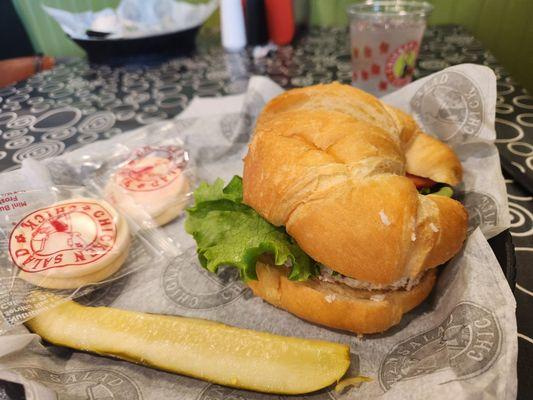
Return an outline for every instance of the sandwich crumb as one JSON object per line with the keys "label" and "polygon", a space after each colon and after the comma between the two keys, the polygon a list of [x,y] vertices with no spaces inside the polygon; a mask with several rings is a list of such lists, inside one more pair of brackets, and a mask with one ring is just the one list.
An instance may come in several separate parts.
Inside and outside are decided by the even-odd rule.
{"label": "sandwich crumb", "polygon": [[329,295],[326,295],[325,298],[326,302],[331,303],[336,299],[336,296],[333,294]]}
{"label": "sandwich crumb", "polygon": [[379,302],[384,300],[385,299],[385,295],[383,294],[375,294],[377,295],[372,295],[370,298],[371,301]]}
{"label": "sandwich crumb", "polygon": [[380,218],[383,224],[387,226],[388,226],[392,223],[391,222],[388,217],[384,211],[385,210],[381,210],[379,213]]}
{"label": "sandwich crumb", "polygon": [[437,226],[433,223],[430,223],[429,226],[432,231],[436,233],[437,232],[439,232],[439,230]]}
{"label": "sandwich crumb", "polygon": [[412,242],[416,241],[416,235],[414,231],[411,235],[411,241],[414,241]]}

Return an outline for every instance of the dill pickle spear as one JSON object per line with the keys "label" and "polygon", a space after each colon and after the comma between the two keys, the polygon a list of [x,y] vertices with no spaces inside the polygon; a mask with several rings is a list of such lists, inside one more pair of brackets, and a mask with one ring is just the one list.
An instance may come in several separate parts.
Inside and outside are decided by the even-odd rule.
{"label": "dill pickle spear", "polygon": [[164,370],[201,379],[222,385],[268,393],[287,394],[301,394],[315,391],[337,382],[345,373],[350,363],[348,346],[330,342],[281,336],[228,326],[220,323],[199,319],[135,312],[106,307],[86,307],[72,301],[68,301],[56,307],[42,313],[27,322],[27,327],[47,341],[57,345],[118,358]]}

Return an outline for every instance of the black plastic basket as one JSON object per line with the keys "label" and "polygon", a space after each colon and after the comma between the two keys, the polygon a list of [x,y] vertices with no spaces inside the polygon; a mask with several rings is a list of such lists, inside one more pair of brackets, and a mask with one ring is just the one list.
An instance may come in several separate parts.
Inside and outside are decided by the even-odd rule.
{"label": "black plastic basket", "polygon": [[141,62],[146,63],[152,60],[158,60],[165,58],[188,55],[194,51],[196,46],[196,39],[200,26],[181,31],[138,38],[118,39],[108,39],[104,37],[95,37],[88,39],[82,39],[70,38],[77,44],[86,51],[89,61],[94,63],[115,65]]}

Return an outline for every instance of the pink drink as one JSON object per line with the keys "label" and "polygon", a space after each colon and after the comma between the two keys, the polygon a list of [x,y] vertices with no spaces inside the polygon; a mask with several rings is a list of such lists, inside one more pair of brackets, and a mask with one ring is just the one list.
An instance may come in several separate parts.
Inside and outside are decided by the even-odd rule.
{"label": "pink drink", "polygon": [[352,84],[357,87],[373,94],[380,96],[393,91],[411,81],[421,40],[426,26],[426,17],[431,8],[430,4],[410,1],[373,1],[349,7],[352,68]]}

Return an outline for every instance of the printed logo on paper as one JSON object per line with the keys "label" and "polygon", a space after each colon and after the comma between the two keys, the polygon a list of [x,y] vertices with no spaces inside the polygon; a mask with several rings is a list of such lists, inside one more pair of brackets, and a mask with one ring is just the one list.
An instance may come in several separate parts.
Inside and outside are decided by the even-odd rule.
{"label": "printed logo on paper", "polygon": [[238,270],[232,267],[220,268],[217,274],[211,273],[199,265],[193,255],[188,263],[177,262],[169,264],[163,273],[161,284],[164,292],[168,299],[178,306],[189,309],[213,309],[231,303],[240,297],[249,290],[244,286],[240,280]]}
{"label": "printed logo on paper", "polygon": [[117,171],[115,178],[119,186],[128,191],[138,192],[142,192],[158,190],[169,185],[181,175],[185,162],[186,155],[182,149],[176,146],[165,146],[154,148],[149,146],[145,146],[135,152],[133,158]]}
{"label": "printed logo on paper", "polygon": [[454,71],[449,71],[436,74],[422,85],[417,91],[411,100],[410,104],[414,112],[428,132],[436,134],[442,140],[449,140],[459,133],[475,136],[479,134],[482,127],[483,111],[483,100],[481,90],[468,78],[462,74]]}
{"label": "printed logo on paper", "polygon": [[142,395],[140,390],[136,383],[122,373],[107,369],[92,369],[74,370],[66,372],[55,372],[39,368],[29,367],[18,367],[11,370],[21,375],[26,379],[40,382],[46,386],[50,386],[57,391],[60,399],[75,398],[95,400],[142,400]]}
{"label": "printed logo on paper", "polygon": [[498,207],[495,199],[489,195],[485,193],[470,191],[468,191],[463,194],[463,199],[461,200],[467,210],[468,216],[468,229],[469,233],[476,229],[478,227],[496,226],[498,222]]}
{"label": "printed logo on paper", "polygon": [[110,252],[116,242],[117,230],[113,215],[104,207],[97,203],[80,201],[82,202],[68,202],[34,211],[22,219],[14,228],[9,239],[9,253],[15,265],[26,272],[32,273],[60,267],[83,265],[95,262]]}
{"label": "printed logo on paper", "polygon": [[387,59],[385,66],[385,72],[387,79],[393,86],[400,87],[410,82],[415,68],[416,60],[418,54],[419,44],[417,41],[411,41],[401,46],[392,52]]}
{"label": "printed logo on paper", "polygon": [[309,394],[300,396],[284,396],[268,394],[264,394],[242,390],[225,387],[217,385],[211,384],[201,393],[197,400],[274,400],[335,400],[335,397],[329,392],[313,394]]}
{"label": "printed logo on paper", "polygon": [[252,89],[248,90],[246,96],[244,107],[244,114],[248,114],[253,120],[257,117],[262,110],[266,102],[265,101],[262,94],[256,90],[252,88]]}
{"label": "printed logo on paper", "polygon": [[178,132],[182,132],[186,130],[195,124],[199,119],[200,118],[181,118],[177,119],[174,119],[172,123],[174,127]]}
{"label": "printed logo on paper", "polygon": [[486,371],[493,363],[499,354],[502,340],[502,333],[496,315],[485,308],[470,302],[458,303],[448,318],[435,328],[412,337],[396,345],[385,357],[381,363],[379,371],[379,379],[381,387],[386,391],[399,381],[411,380],[429,374],[450,369],[458,379],[470,378]]}
{"label": "printed logo on paper", "polygon": [[229,142],[234,143],[248,142],[250,134],[252,127],[252,118],[249,114],[241,113],[232,113],[224,116],[220,121],[220,125],[221,131],[223,135]]}

